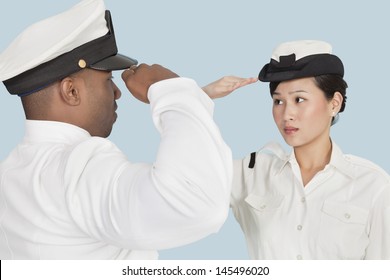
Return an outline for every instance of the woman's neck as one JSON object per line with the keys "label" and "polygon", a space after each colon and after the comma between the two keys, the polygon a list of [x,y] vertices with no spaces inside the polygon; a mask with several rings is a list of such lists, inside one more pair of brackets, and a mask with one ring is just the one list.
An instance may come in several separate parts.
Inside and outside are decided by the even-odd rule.
{"label": "woman's neck", "polygon": [[322,139],[317,139],[317,140],[302,146],[294,147],[294,151],[296,159],[299,165],[301,172],[302,180],[305,187],[310,181],[319,171],[323,170],[330,161],[332,149],[332,143],[329,137],[324,138]]}

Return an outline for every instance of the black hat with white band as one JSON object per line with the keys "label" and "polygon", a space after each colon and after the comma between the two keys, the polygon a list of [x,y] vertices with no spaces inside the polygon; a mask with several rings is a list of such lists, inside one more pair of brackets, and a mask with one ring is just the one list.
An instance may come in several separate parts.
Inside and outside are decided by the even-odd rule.
{"label": "black hat with white band", "polygon": [[258,77],[260,81],[267,82],[275,82],[295,79],[299,78],[316,76],[326,74],[334,74],[343,77],[344,73],[344,69],[342,61],[336,56],[332,54],[332,49],[331,45],[323,41],[305,40],[288,42],[280,44],[273,52],[270,63],[266,64],[261,70]]}

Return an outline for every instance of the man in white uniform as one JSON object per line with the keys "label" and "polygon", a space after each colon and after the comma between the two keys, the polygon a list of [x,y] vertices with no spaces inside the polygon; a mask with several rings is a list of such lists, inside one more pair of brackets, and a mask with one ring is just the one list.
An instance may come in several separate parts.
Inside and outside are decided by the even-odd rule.
{"label": "man in white uniform", "polygon": [[[10,93],[21,97],[26,116],[26,130],[24,139],[0,165],[0,259],[157,259],[157,250],[183,245],[197,240],[217,231],[227,218],[232,171],[231,153],[213,120],[213,103],[193,80],[178,77],[175,73],[158,65],[137,65],[136,60],[118,54],[110,15],[101,0],[85,0],[63,13],[30,26],[0,55],[0,78]],[[153,164],[131,163],[121,151],[106,138],[110,133],[116,118],[116,100],[120,98],[121,92],[112,80],[111,70],[127,69],[122,75],[128,89],[137,99],[150,104],[155,125],[162,137],[156,160]]]}

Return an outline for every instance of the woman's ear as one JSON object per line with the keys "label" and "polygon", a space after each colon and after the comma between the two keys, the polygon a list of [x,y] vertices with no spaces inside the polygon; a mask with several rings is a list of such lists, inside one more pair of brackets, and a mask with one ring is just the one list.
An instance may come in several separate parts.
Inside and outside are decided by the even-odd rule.
{"label": "woman's ear", "polygon": [[60,94],[63,101],[67,104],[71,106],[77,106],[80,104],[81,100],[80,90],[80,86],[78,82],[75,77],[70,76],[61,80],[60,85]]}
{"label": "woman's ear", "polygon": [[340,110],[343,102],[343,97],[341,93],[337,91],[338,92],[335,92],[333,97],[331,101],[333,113],[334,111],[336,115]]}

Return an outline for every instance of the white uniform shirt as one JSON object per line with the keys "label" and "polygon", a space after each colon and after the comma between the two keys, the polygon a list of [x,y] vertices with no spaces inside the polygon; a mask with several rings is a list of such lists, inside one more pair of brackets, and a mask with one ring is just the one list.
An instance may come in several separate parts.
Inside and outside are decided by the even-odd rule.
{"label": "white uniform shirt", "polygon": [[249,168],[251,156],[234,162],[234,180],[231,203],[234,214],[241,226],[246,238],[249,254],[252,259],[390,259],[390,183],[388,175],[381,169],[369,161],[350,155],[344,155],[334,143],[330,163],[304,187],[302,182],[300,170],[293,152],[289,157],[278,144],[272,143],[256,153],[254,168]]}
{"label": "white uniform shirt", "polygon": [[154,122],[162,136],[155,164],[134,164],[129,162],[124,154],[109,140],[90,136],[87,131],[66,123],[42,121],[27,121],[25,138],[0,165],[0,259],[157,259],[157,250],[178,246],[195,241],[217,231],[227,217],[232,176],[232,159],[230,150],[224,142],[212,118],[213,104],[207,95],[192,80],[184,78],[175,78],[156,83],[148,90]]}

